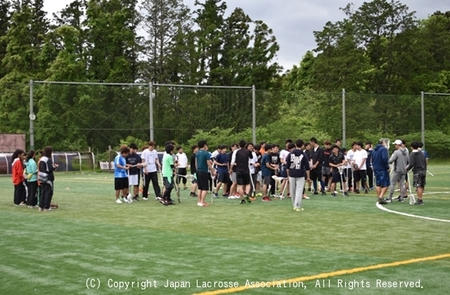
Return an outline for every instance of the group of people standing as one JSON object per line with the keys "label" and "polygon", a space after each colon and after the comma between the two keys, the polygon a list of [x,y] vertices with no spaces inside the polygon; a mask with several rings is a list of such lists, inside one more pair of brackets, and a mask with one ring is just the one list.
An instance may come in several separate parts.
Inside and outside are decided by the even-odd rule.
{"label": "group of people standing", "polygon": [[31,150],[26,153],[21,149],[16,149],[12,156],[12,181],[14,185],[14,196],[13,201],[15,206],[22,206],[26,205],[29,208],[37,208],[41,211],[50,211],[53,194],[53,190],[54,176],[53,171],[57,169],[58,165],[52,161],[52,148],[48,146],[43,149],[41,157],[36,164],[36,151]]}

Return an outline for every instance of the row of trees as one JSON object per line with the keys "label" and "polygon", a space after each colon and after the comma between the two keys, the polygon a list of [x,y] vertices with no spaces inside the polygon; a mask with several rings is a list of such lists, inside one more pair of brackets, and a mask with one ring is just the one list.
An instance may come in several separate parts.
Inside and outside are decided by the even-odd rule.
{"label": "row of trees", "polygon": [[[43,9],[43,0],[8,0],[0,2],[0,133],[28,133],[29,80],[54,81],[126,83],[148,82],[187,85],[256,86],[258,136],[277,136],[268,129],[284,128],[292,133],[311,132],[328,138],[339,137],[342,131],[341,89],[345,88],[348,94],[347,114],[350,137],[364,137],[368,134],[389,134],[397,136],[419,131],[420,113],[417,97],[421,91],[450,93],[450,12],[437,12],[423,20],[417,20],[414,13],[399,1],[379,0],[363,3],[359,9],[350,4],[342,9],[344,20],[326,23],[322,31],[313,32],[318,46],[305,54],[299,64],[284,72],[275,60],[279,49],[274,32],[261,20],[254,20],[239,7],[229,12],[226,2],[221,0],[196,1],[193,11],[180,0],[75,0],[58,13],[49,17]],[[52,144],[59,149],[81,149],[87,146],[104,149],[131,134],[138,138],[148,138],[149,88],[120,86],[112,87],[85,85],[35,85],[33,94],[36,114],[36,145]],[[250,135],[251,94],[189,89],[155,89],[155,122],[157,141],[175,140],[185,142],[197,132],[203,134],[217,127],[235,134]],[[450,105],[445,98],[427,101],[437,112],[427,114],[430,126],[448,134]],[[432,116],[437,113],[444,118],[437,120]]]}

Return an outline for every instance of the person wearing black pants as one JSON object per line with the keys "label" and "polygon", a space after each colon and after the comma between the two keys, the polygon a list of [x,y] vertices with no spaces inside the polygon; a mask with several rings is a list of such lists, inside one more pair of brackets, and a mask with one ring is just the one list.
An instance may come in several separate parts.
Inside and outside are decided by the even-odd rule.
{"label": "person wearing black pants", "polygon": [[24,174],[24,170],[22,161],[25,155],[24,151],[20,149],[16,149],[11,158],[12,162],[12,179],[14,186],[14,204],[18,206],[19,205],[25,205],[26,195],[26,187]]}
{"label": "person wearing black pants", "polygon": [[28,208],[34,208],[37,204],[37,191],[38,187],[37,178],[37,171],[38,173],[37,165],[34,158],[35,156],[35,152],[34,150],[30,150],[27,155],[26,165],[27,185],[28,191],[27,204]]}
{"label": "person wearing black pants", "polygon": [[151,140],[148,145],[150,146],[143,152],[141,157],[145,164],[143,168],[144,176],[143,200],[148,200],[148,193],[150,181],[152,182],[156,200],[157,199],[161,198],[161,190],[160,186],[158,182],[158,170],[161,170],[161,164],[160,164],[157,152],[155,149],[156,143]]}
{"label": "person wearing black pants", "polygon": [[51,210],[50,206],[53,195],[54,189],[54,180],[55,180],[53,172],[58,166],[57,164],[53,164],[52,157],[52,147],[48,146],[44,148],[43,157],[39,161],[39,169],[38,178],[40,182],[39,211],[47,211]]}

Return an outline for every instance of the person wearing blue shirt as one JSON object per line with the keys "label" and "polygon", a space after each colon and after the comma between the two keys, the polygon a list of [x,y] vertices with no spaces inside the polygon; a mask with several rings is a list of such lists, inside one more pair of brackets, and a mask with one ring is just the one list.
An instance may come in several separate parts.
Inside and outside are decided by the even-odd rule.
{"label": "person wearing blue shirt", "polygon": [[222,184],[223,184],[223,193],[224,191],[223,197],[229,197],[226,193],[228,188],[227,186],[229,181],[229,156],[227,153],[227,149],[226,145],[220,145],[219,148],[219,152],[215,158],[214,161],[215,166],[217,167],[217,171],[218,175],[217,184],[215,188],[214,195],[216,197],[218,197],[218,192]]}
{"label": "person wearing blue shirt", "polygon": [[379,142],[372,153],[372,164],[375,177],[376,181],[376,190],[378,198],[378,204],[387,204],[384,198],[384,195],[387,191],[390,185],[390,181],[389,172],[390,169],[389,164],[389,156],[387,147],[389,146],[389,139],[385,138],[379,140]]}
{"label": "person wearing blue shirt", "polygon": [[270,154],[272,153],[272,145],[266,143],[264,147],[265,151],[265,152],[261,160],[261,167],[263,183],[263,196],[262,200],[265,201],[271,201],[270,197],[268,197],[268,186],[270,185],[271,181],[272,173],[274,173],[278,168],[278,166],[276,165],[271,164],[271,158]]}
{"label": "person wearing blue shirt", "polygon": [[[117,203],[129,202],[127,198],[128,190],[129,185],[127,172],[128,168],[125,158],[129,155],[130,150],[127,146],[123,146],[120,151],[120,154],[117,155],[114,160],[114,182],[116,202]],[[122,193],[122,197],[123,198],[119,199],[121,191]]]}
{"label": "person wearing blue shirt", "polygon": [[35,152],[34,150],[30,150],[27,155],[26,166],[27,181],[28,195],[27,202],[28,208],[32,208],[37,207],[37,193],[38,185],[37,178],[38,168],[34,158],[35,158]]}

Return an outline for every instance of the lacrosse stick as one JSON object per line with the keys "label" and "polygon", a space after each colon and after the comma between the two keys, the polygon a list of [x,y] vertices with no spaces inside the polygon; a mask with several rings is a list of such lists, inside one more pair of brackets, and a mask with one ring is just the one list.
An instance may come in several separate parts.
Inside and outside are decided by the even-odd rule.
{"label": "lacrosse stick", "polygon": [[[130,183],[129,184],[129,191],[127,197],[127,201],[128,203],[132,203],[133,201],[133,197],[132,193],[133,189],[133,185],[131,185],[130,178],[129,168],[128,170],[127,168],[127,176]],[[137,164],[135,165],[131,165],[128,167],[138,167],[141,165]],[[138,176],[139,178],[139,175]],[[145,181],[144,182],[145,184]]]}
{"label": "lacrosse stick", "polygon": [[173,181],[175,182],[174,186],[176,191],[177,199],[178,203],[181,203],[180,196],[180,188],[179,183],[177,183],[174,179]]}
{"label": "lacrosse stick", "polygon": [[[409,189],[409,194],[410,192],[409,197],[410,195],[409,203],[410,205],[414,205],[416,201],[415,198],[415,197],[412,191],[411,187],[411,183],[410,182]],[[411,179],[413,180],[413,184],[414,182],[413,178],[409,178],[411,181]]]}
{"label": "lacrosse stick", "polygon": [[255,199],[256,199],[256,195],[255,186],[252,175],[253,174],[249,173],[252,187],[252,198]]}
{"label": "lacrosse stick", "polygon": [[[278,182],[278,181],[282,182],[284,180],[288,178],[282,177],[278,177],[280,176],[273,175],[272,177],[275,181],[276,185]],[[283,190],[280,195],[275,197],[276,198],[278,197],[280,200],[284,198],[284,193],[287,185],[285,185],[283,189]]]}
{"label": "lacrosse stick", "polygon": [[344,170],[344,167],[343,166],[339,166],[338,169],[340,176],[340,178],[342,186],[342,194],[344,198],[345,196],[345,186],[343,174]]}
{"label": "lacrosse stick", "polygon": [[212,186],[211,190],[212,188],[211,199],[211,205],[213,202],[215,188],[215,184],[214,182],[215,178],[215,174],[214,176],[210,171],[209,173],[211,180]]}
{"label": "lacrosse stick", "polygon": [[[126,200],[124,200],[128,203],[132,203],[133,202],[132,197],[131,191],[132,189],[132,184],[131,186],[129,182],[129,185],[128,190],[128,195],[126,196]],[[127,171],[127,176],[128,180],[130,183],[130,178],[129,169],[125,170]]]}
{"label": "lacrosse stick", "polygon": [[425,171],[432,176],[434,176],[429,170]]}

